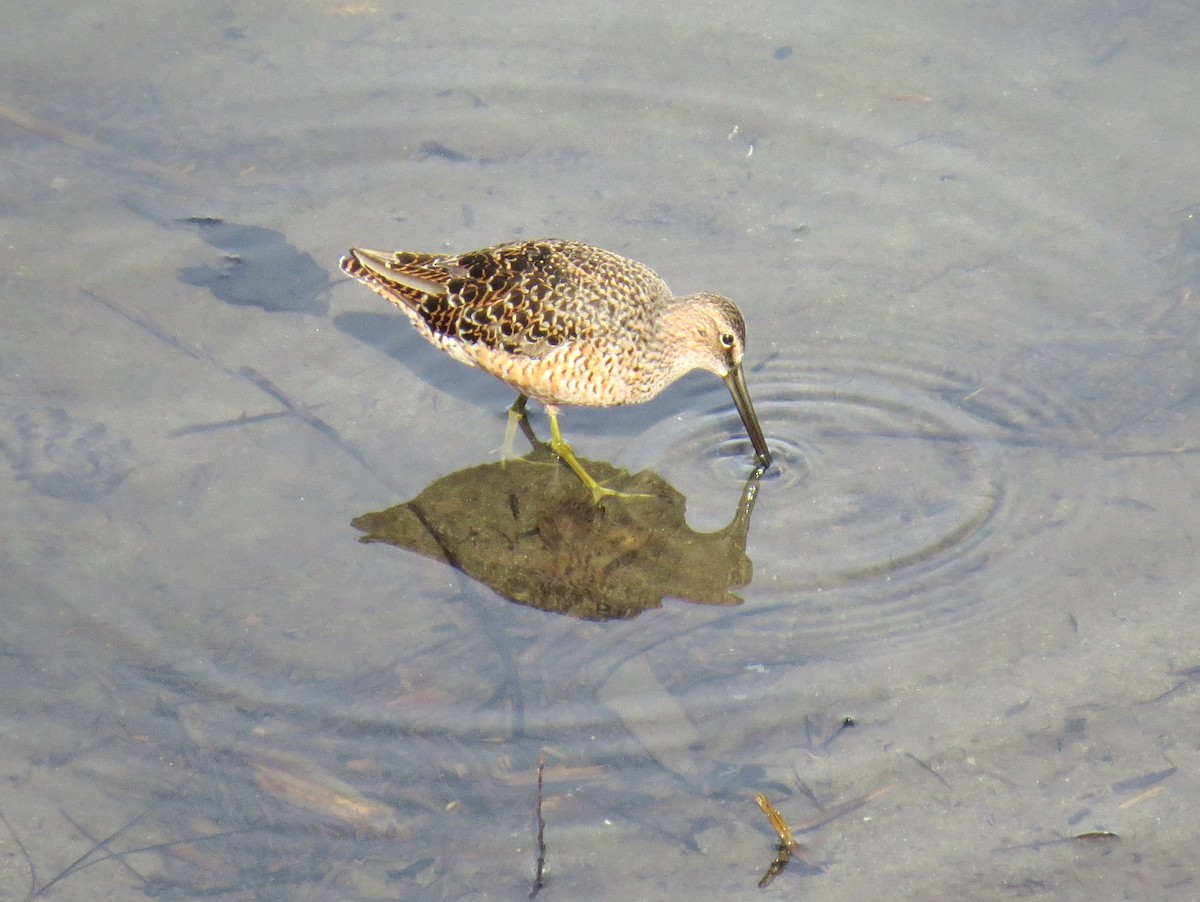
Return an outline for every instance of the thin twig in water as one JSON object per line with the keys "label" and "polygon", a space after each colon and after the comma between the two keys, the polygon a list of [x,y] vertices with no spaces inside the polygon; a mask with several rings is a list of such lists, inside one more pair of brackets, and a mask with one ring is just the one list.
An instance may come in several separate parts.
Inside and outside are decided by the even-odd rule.
{"label": "thin twig in water", "polygon": [[344,439],[334,427],[313,413],[304,405],[296,402],[280,388],[265,376],[251,366],[244,366],[239,369],[238,373],[268,395],[274,398],[288,410],[352,458],[366,471],[390,489],[399,493],[400,489],[374,468],[359,449]]}
{"label": "thin twig in water", "polygon": [[[401,489],[373,467],[360,450],[341,436],[334,427],[314,414],[302,404],[296,402],[270,380],[253,367],[243,366],[236,371],[224,365],[202,347],[184,340],[161,326],[149,316],[84,288],[82,292],[163,342],[193,359],[199,360],[232,377],[247,381],[284,406],[288,414],[297,417],[352,458],[364,469],[390,490],[400,493]],[[278,414],[272,413],[244,419],[248,422],[271,418]]]}
{"label": "thin twig in water", "polygon": [[819,747],[822,751],[827,749],[831,743],[847,729],[857,726],[853,718],[849,716],[844,716],[840,721],[838,725],[824,740]]}
{"label": "thin twig in water", "polygon": [[30,902],[43,895],[56,884],[81,869],[115,854],[110,852],[108,856],[96,859],[91,858],[98,850],[107,848],[108,844],[142,820],[151,812],[148,807],[104,839],[97,842],[83,854],[61,871],[51,880],[31,894],[29,898]]}
{"label": "thin twig in water", "polygon": [[236,376],[235,372],[220,363],[210,354],[201,347],[185,341],[159,325],[147,315],[96,293],[84,287],[82,293],[101,304],[166,344],[191,358],[205,363],[230,376]]}
{"label": "thin twig in water", "polygon": [[108,161],[130,172],[153,176],[175,185],[195,186],[197,182],[186,171],[177,170],[124,154],[101,143],[88,135],[68,130],[39,119],[15,107],[0,104],[0,119],[27,130],[46,139],[58,142],[89,155]]}
{"label": "thin twig in water", "polygon": [[236,418],[197,424],[190,426],[184,427],[167,434],[168,438],[173,438],[254,424],[292,415],[291,411],[283,410],[257,414],[244,414]]}
{"label": "thin twig in water", "polygon": [[543,781],[545,758],[540,755],[537,772],[537,793],[536,800],[537,838],[538,855],[533,885],[528,897],[532,901],[544,886],[544,881],[546,850],[544,835],[545,829],[545,820],[543,814]]}
{"label": "thin twig in water", "polygon": [[[112,833],[98,841],[73,818],[60,808],[64,817],[93,843],[92,847],[61,871],[44,885],[34,888],[25,901],[30,902],[46,894],[53,886],[84,869],[111,859],[121,860],[126,856],[143,852],[158,851],[176,846],[264,829],[260,826],[225,831],[173,841],[167,841],[119,851],[112,850],[110,844],[153,812],[151,808],[146,808]],[[171,787],[176,794],[193,779],[195,775],[190,775]],[[134,871],[142,882],[147,881]],[[31,872],[34,864],[30,860]]]}
{"label": "thin twig in water", "polygon": [[[77,831],[94,844],[92,853],[102,850],[108,852],[113,852],[107,845],[108,840],[100,841],[88,830],[78,822],[64,809],[60,808],[60,813]],[[145,886],[148,882],[145,877],[135,870],[122,856],[118,860],[121,866]]]}
{"label": "thin twig in water", "polygon": [[175,847],[269,829],[265,826],[259,825],[222,831],[175,840],[165,841],[118,851],[109,850],[103,856],[91,857],[99,848],[107,846],[120,833],[132,826],[136,821],[126,825],[87,852],[30,897],[29,902],[42,895],[54,884],[85,869],[111,859],[120,859],[125,856],[148,852],[164,851]]}
{"label": "thin twig in water", "polygon": [[24,845],[20,837],[6,817],[2,810],[0,810],[0,819],[8,830],[27,864],[30,874],[30,892],[27,898],[32,901],[37,884],[37,874],[35,865],[28,851]]}
{"label": "thin twig in water", "polygon": [[930,765],[915,756],[912,753],[906,752],[906,756],[915,763],[930,773],[947,788],[951,788],[949,782]]}
{"label": "thin twig in water", "polygon": [[865,795],[836,805],[821,812],[818,816],[800,824],[791,826],[793,833],[804,833],[812,831],[865,805],[887,794],[895,788],[895,784],[891,784],[876,789]]}
{"label": "thin twig in water", "polygon": [[1045,848],[1052,846],[1067,844],[1105,845],[1121,841],[1119,835],[1114,832],[1101,830],[1087,832],[1067,837],[1060,837],[1017,845],[1000,847],[993,851],[1000,852],[1010,852]]}

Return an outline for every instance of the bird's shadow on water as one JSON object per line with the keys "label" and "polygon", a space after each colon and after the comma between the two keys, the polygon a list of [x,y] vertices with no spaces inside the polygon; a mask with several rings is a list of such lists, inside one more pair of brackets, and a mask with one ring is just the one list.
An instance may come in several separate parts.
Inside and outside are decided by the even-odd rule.
{"label": "bird's shadow on water", "polygon": [[496,410],[502,409],[511,393],[496,380],[470,370],[432,347],[419,336],[406,317],[390,312],[369,312],[355,311],[335,315],[331,321],[339,331],[375,349],[406,367],[415,377],[464,403],[477,404],[487,392],[494,392]]}
{"label": "bird's shadow on water", "polygon": [[180,281],[193,286],[206,288],[219,300],[233,306],[254,306],[270,312],[305,313],[324,316],[328,311],[327,294],[332,283],[328,273],[309,255],[290,244],[283,233],[262,227],[228,222],[217,218],[192,216],[180,221],[182,225],[194,227],[202,239],[219,254],[218,265],[209,262],[181,269],[178,274]]}
{"label": "bird's shadow on water", "polygon": [[191,230],[216,252],[195,265],[178,269],[177,278],[185,284],[206,289],[219,301],[236,307],[256,307],[271,313],[297,313],[325,316],[328,312],[327,294],[334,284],[328,271],[309,254],[292,245],[283,232],[259,226],[226,221],[219,217],[203,215],[173,216],[161,212],[139,199],[126,198],[121,203],[131,212],[170,231]]}

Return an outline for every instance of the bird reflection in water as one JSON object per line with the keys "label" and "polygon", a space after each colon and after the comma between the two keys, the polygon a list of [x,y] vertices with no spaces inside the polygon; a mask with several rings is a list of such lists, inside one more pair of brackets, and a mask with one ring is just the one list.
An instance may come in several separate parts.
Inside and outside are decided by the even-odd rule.
{"label": "bird reflection in water", "polygon": [[589,461],[586,468],[602,483],[639,496],[634,502],[597,505],[580,482],[556,466],[547,479],[547,466],[558,463],[554,454],[534,437],[523,417],[519,425],[534,444],[534,451],[523,458],[469,468],[438,479],[409,502],[356,518],[351,524],[363,532],[362,541],[388,543],[446,563],[512,601],[539,609],[594,621],[632,618],[648,608],[660,607],[665,596],[704,605],[739,605],[743,600],[733,591],[749,584],[753,567],[746,553],[746,541],[761,469],[755,471],[745,485],[730,524],[714,533],[692,531],[685,521],[686,498],[652,470],[631,474],[603,462]]}

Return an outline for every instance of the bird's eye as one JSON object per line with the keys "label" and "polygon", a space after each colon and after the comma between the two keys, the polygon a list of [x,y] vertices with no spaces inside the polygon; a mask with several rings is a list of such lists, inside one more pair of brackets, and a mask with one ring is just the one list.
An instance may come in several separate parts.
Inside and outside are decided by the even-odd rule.
{"label": "bird's eye", "polygon": [[720,342],[722,346],[728,349],[733,347],[735,343],[735,335],[728,333],[720,335]]}

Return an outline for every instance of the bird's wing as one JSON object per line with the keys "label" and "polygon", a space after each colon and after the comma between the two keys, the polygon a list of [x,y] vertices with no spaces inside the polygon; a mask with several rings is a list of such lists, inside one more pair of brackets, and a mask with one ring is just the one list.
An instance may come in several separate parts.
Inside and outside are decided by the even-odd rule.
{"label": "bird's wing", "polygon": [[343,269],[416,317],[436,336],[468,346],[477,345],[537,359],[568,343],[588,340],[604,329],[635,327],[631,319],[644,314],[652,297],[668,290],[651,270],[609,252],[575,243],[551,239],[508,244],[454,256],[400,252],[392,254],[355,250],[343,262]]}
{"label": "bird's wing", "polygon": [[566,344],[597,339],[608,330],[634,328],[634,320],[646,315],[654,298],[668,291],[665,285],[650,269],[598,248],[557,240],[539,240],[499,246],[454,257],[452,263],[455,273],[447,284],[450,297],[459,302],[458,333],[461,340],[528,357],[539,358]]}

